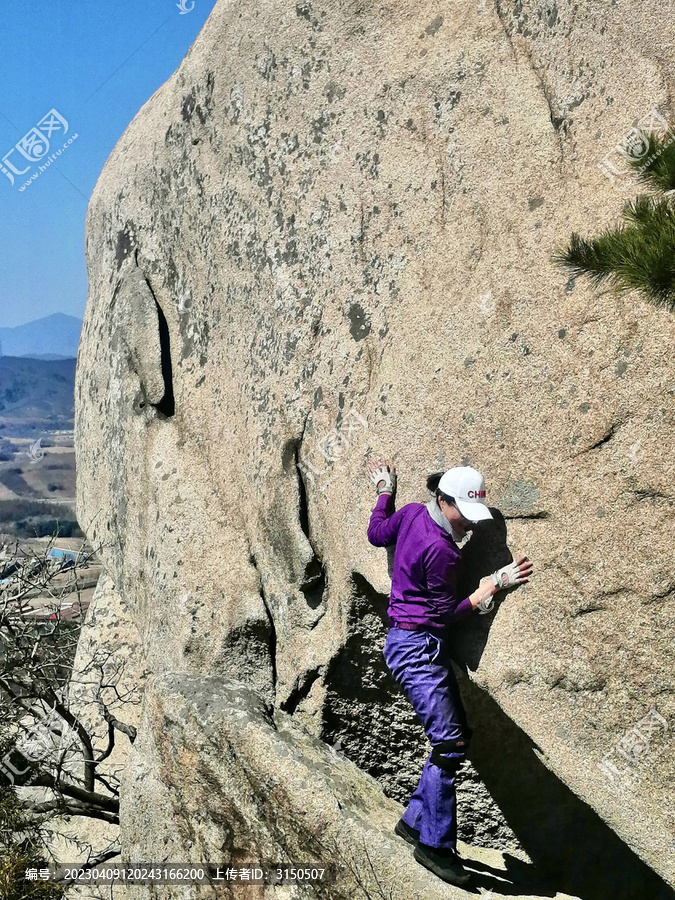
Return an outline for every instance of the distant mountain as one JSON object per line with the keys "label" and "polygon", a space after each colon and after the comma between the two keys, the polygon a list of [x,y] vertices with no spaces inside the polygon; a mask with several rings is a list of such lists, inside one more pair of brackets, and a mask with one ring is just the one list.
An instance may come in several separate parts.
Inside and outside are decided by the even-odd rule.
{"label": "distant mountain", "polygon": [[16,358],[28,358],[40,360],[58,360],[73,359],[72,354],[64,355],[59,354],[43,353],[38,354],[23,354]]}
{"label": "distant mountain", "polygon": [[2,355],[12,357],[28,357],[38,359],[68,359],[76,357],[82,323],[77,317],[59,313],[55,314],[14,327],[0,327],[0,341],[2,345]]}
{"label": "distant mountain", "polygon": [[0,361],[0,437],[26,436],[48,430],[73,429],[75,359],[55,360],[40,360],[24,357],[1,356]]}

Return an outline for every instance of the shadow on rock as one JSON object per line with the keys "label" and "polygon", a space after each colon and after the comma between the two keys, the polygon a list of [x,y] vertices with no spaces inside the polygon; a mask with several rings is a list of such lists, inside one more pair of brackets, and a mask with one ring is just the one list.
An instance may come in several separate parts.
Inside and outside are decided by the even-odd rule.
{"label": "shadow on rock", "polygon": [[[529,736],[510,719],[493,699],[464,674],[460,674],[460,687],[473,732],[468,756],[517,838],[539,871],[552,879],[559,890],[587,900],[675,900],[675,894],[604,822],[591,807],[574,794],[534,753],[541,750]],[[496,879],[489,878],[484,885],[497,893],[509,894],[508,885],[491,883]],[[527,871],[520,860],[511,856],[513,871],[527,877]]]}
{"label": "shadow on rock", "polygon": [[[497,508],[490,508],[493,519],[475,524],[471,538],[462,549],[462,568],[458,579],[457,592],[460,598],[469,596],[478,586],[482,579],[514,560],[507,543],[507,526],[505,518]],[[489,613],[474,615],[468,620],[452,627],[449,637],[452,658],[462,667],[476,672],[486,644],[492,623],[501,605],[516,588],[509,591],[501,591],[495,597],[493,609]]]}

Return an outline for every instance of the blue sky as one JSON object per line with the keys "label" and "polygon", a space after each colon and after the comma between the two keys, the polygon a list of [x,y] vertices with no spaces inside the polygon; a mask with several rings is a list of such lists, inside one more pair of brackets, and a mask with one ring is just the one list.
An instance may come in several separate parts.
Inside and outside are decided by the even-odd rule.
{"label": "blue sky", "polygon": [[[15,185],[0,171],[0,327],[12,327],[59,311],[82,318],[86,302],[87,281],[84,257],[84,225],[87,203],[102,167],[120,136],[141,106],[177,68],[215,4],[215,0],[195,0],[192,12],[181,14],[177,0],[75,0],[17,0],[4,6],[0,43],[0,164],[6,155],[15,170],[29,169],[24,175],[13,174]],[[18,190],[42,163],[22,156],[14,146],[35,127],[50,140],[49,152],[43,156],[45,143],[24,147],[43,163],[72,136],[78,136],[24,191]],[[57,118],[39,128],[38,124],[53,108],[68,125],[68,132]],[[181,0],[188,9],[194,0]]]}

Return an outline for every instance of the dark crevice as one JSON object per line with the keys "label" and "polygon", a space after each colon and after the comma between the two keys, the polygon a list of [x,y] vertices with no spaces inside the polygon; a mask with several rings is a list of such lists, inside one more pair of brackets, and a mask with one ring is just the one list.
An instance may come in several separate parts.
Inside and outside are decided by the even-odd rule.
{"label": "dark crevice", "polygon": [[164,395],[158,404],[153,404],[158,412],[168,418],[174,415],[175,409],[170,348],[170,335],[166,318],[155,298],[155,303],[158,317],[159,335],[161,355],[161,367],[165,390]]}
{"label": "dark crevice", "polygon": [[601,592],[599,596],[606,597],[611,597],[618,596],[622,594],[630,593],[632,591],[630,589],[624,586],[619,586],[619,587],[608,589]]}
{"label": "dark crevice", "polygon": [[[228,631],[223,640],[221,650],[225,665],[220,670],[220,674],[244,682],[256,691],[263,706],[266,721],[276,730],[277,726],[273,718],[276,693],[274,681],[274,673],[273,658],[271,654],[269,615],[247,619],[242,623]],[[261,670],[266,668],[261,662],[261,655],[266,649],[271,658],[272,679],[260,686],[259,681]]]}
{"label": "dark crevice", "polygon": [[294,451],[294,462],[297,474],[299,495],[299,516],[301,528],[311,545],[308,505],[306,486],[303,475],[299,466],[298,451],[298,446],[296,445]]}
{"label": "dark crevice", "polygon": [[558,114],[554,108],[554,104],[549,91],[544,83],[543,78],[540,77],[540,82],[549,111],[549,116],[551,123],[556,131],[560,131],[565,122],[565,117]]}
{"label": "dark crevice", "polygon": [[277,677],[276,659],[277,649],[277,637],[274,619],[264,592],[262,575],[259,569],[253,552],[249,549],[249,561],[256,571],[258,575],[259,583],[259,591],[261,599],[269,620],[270,628],[269,648],[272,670],[272,682],[273,690],[276,691]]}
{"label": "dark crevice", "polygon": [[[141,373],[143,365],[139,371],[136,351],[142,356],[146,347],[134,347],[133,337],[128,345],[127,357],[130,365],[139,376],[141,381],[141,388],[134,403],[134,409],[145,408],[146,402],[157,410],[160,418],[171,418],[175,412],[175,404],[170,344],[170,334],[167,320],[151,286],[138,264],[138,248],[134,248],[133,253],[135,269],[142,280],[143,288],[147,290],[154,301],[157,318],[157,334],[159,342],[161,375],[164,389],[163,395],[156,404],[147,400],[147,387],[144,383]],[[118,260],[120,264],[124,257],[131,254],[132,246],[131,239],[126,231],[118,234],[118,252],[123,255]],[[124,277],[116,283],[111,303],[111,309],[116,303],[124,282]],[[132,309],[132,316],[140,314],[138,309],[134,314]],[[138,339],[148,341],[147,337]]]}
{"label": "dark crevice", "polygon": [[303,582],[300,587],[308,605],[312,610],[317,608],[322,604],[326,583],[326,578],[325,573],[321,564],[316,555],[307,567],[304,574]]}
{"label": "dark crevice", "polygon": [[653,594],[646,599],[642,601],[642,605],[647,605],[657,601],[665,599],[672,596],[675,592],[675,586],[670,585],[662,592]]}
{"label": "dark crevice", "polygon": [[613,423],[609,428],[603,436],[599,440],[582,452],[589,452],[607,443],[615,434],[619,427],[620,423]]}
{"label": "dark crevice", "polygon": [[305,673],[297,679],[294,687],[286,700],[282,702],[280,706],[281,710],[291,715],[295,712],[298,706],[309,694],[313,685],[320,676],[322,668],[320,666]]}
{"label": "dark crevice", "polygon": [[[299,524],[312,550],[313,556],[307,565],[303,574],[300,589],[304,596],[309,607],[314,610],[319,607],[323,600],[326,584],[326,574],[321,560],[314,547],[310,533],[309,508],[306,485],[299,462],[299,449],[302,438],[287,441],[282,456],[282,466],[287,473],[294,466],[296,474],[298,487],[298,506]],[[306,424],[303,427],[303,435]]]}
{"label": "dark crevice", "polygon": [[282,466],[284,472],[288,473],[297,460],[299,441],[292,438],[285,443],[282,453]]}
{"label": "dark crevice", "polygon": [[644,489],[636,489],[628,492],[633,495],[637,501],[642,501],[648,499],[660,499],[671,500],[672,498],[668,495],[655,489],[648,488]]}
{"label": "dark crevice", "polygon": [[599,611],[605,611],[607,607],[600,605],[589,605],[578,610],[572,614],[572,618],[575,618]]}
{"label": "dark crevice", "polygon": [[523,513],[510,515],[506,514],[503,514],[503,518],[510,521],[519,520],[542,520],[550,518],[548,511],[543,510],[530,513]]}
{"label": "dark crevice", "polygon": [[[528,47],[528,42],[523,42],[523,49],[529,65],[538,81],[548,108],[550,120],[556,136],[560,153],[560,162],[562,163],[564,156],[564,140],[569,124],[564,115],[560,115],[558,110],[556,110],[553,98],[541,71],[534,59],[534,51]],[[513,23],[513,13],[511,24],[507,23],[507,12],[501,0],[496,0],[496,12],[514,59],[518,59],[518,55],[514,41],[513,33],[515,29],[515,23]]]}

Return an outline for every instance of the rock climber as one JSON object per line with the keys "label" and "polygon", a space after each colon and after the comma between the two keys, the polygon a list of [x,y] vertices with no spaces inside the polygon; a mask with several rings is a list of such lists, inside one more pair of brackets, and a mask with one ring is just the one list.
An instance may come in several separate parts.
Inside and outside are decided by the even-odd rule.
{"label": "rock climber", "polygon": [[457,596],[457,578],[461,560],[459,545],[467,537],[473,523],[493,518],[485,502],[486,493],[483,475],[471,466],[457,466],[427,479],[427,487],[434,496],[428,503],[410,503],[395,512],[396,468],[385,460],[371,461],[366,472],[379,494],[366,532],[370,543],[380,548],[395,544],[388,617],[388,629],[383,652],[387,667],[406,694],[424,728],[432,749],[404,814],[395,827],[395,833],[414,846],[414,858],[443,880],[461,886],[471,878],[457,852],[456,775],[465,756],[471,735],[449,654],[448,629],[474,612],[487,613],[492,607],[495,592],[526,583],[532,572],[532,564],[525,555],[482,580],[470,597]]}

